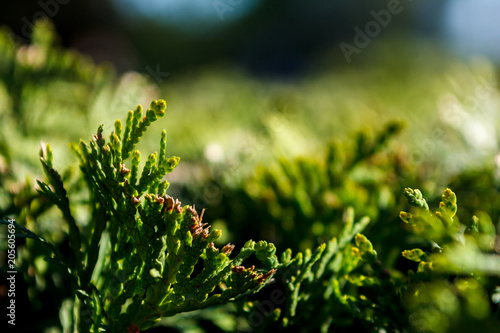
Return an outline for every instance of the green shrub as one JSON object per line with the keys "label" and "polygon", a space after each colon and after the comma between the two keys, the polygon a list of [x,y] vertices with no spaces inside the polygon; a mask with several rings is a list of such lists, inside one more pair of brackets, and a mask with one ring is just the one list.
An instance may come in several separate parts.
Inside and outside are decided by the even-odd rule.
{"label": "green shrub", "polygon": [[[191,205],[182,207],[180,202],[167,195],[168,182],[162,178],[177,166],[179,157],[166,158],[166,131],[162,132],[159,156],[156,152],[150,155],[139,177],[140,152],[133,149],[152,122],[165,114],[166,104],[164,100],[152,101],[144,116],[141,105],[128,113],[125,130],[118,119],[106,145],[101,125],[89,145],[80,141],[80,146],[74,148],[80,159],[80,167],[90,192],[86,208],[92,212],[84,230],[72,215],[69,199],[61,177],[53,167],[53,154],[49,145],[41,149],[40,158],[49,183],[38,181],[42,194],[60,209],[68,226],[71,251],[70,256],[62,254],[49,242],[18,225],[24,236],[40,240],[54,251],[53,255],[45,260],[59,265],[67,270],[73,291],[76,295],[74,306],[79,309],[66,329],[84,332],[107,331],[111,332],[136,331],[147,329],[163,317],[225,303],[239,295],[257,292],[272,276],[278,263],[274,246],[263,241],[256,243],[249,240],[234,259],[228,259],[235,245],[228,244],[219,250],[212,243],[220,237],[221,231],[211,230]],[[245,268],[241,263],[254,253],[262,266]],[[198,263],[203,265],[201,272],[192,273]],[[123,163],[132,156],[131,166]],[[71,311],[66,316],[73,317]]]}
{"label": "green shrub", "polygon": [[[367,331],[405,331],[412,328],[418,331],[445,332],[451,329],[469,325],[488,330],[498,323],[493,313],[498,311],[498,285],[500,276],[496,229],[488,215],[482,213],[465,226],[457,220],[457,197],[450,189],[445,190],[437,211],[433,214],[419,190],[405,189],[405,195],[412,208],[409,212],[401,211],[400,218],[412,228],[415,238],[411,241],[423,247],[401,252],[404,258],[418,263],[416,270],[406,273],[384,265],[370,241],[361,233],[371,220],[366,216],[354,223],[354,208],[347,208],[334,237],[314,250],[308,248],[292,257],[292,249],[284,251],[279,262],[273,243],[248,241],[234,258],[229,258],[234,246],[229,244],[218,250],[213,243],[222,233],[218,230],[210,231],[193,206],[184,206],[166,194],[169,185],[164,176],[173,171],[180,159],[166,156],[166,131],[162,132],[159,152],[149,156],[139,176],[140,153],[134,148],[151,123],[165,114],[166,102],[153,101],[144,116],[141,106],[128,113],[125,129],[118,119],[107,141],[103,135],[102,124],[89,143],[82,142],[72,147],[80,160],[81,177],[88,188],[88,196],[82,203],[90,213],[87,221],[78,221],[73,215],[74,206],[65,188],[63,177],[53,168],[53,153],[49,144],[40,149],[40,159],[47,178],[46,182],[38,181],[39,191],[50,203],[58,207],[67,225],[70,252],[62,253],[60,244],[54,244],[16,223],[18,237],[33,238],[49,249],[51,253],[45,260],[60,267],[75,295],[61,298],[61,322],[65,330],[122,332],[145,330],[162,318],[240,299],[261,291],[271,281],[277,282],[269,297],[274,303],[262,298],[240,304],[240,312],[247,317],[250,328],[259,331],[284,328],[300,331],[323,331],[358,328]],[[365,153],[368,157],[387,135],[382,135]],[[241,265],[254,254],[257,267]],[[41,263],[30,262],[36,269],[40,269]],[[301,174],[304,178],[312,174],[310,170]],[[305,200],[302,196],[294,194],[291,198]],[[28,256],[20,260],[26,262],[34,258]]]}
{"label": "green shrub", "polygon": [[[359,73],[321,75],[295,86],[268,82],[262,90],[255,80],[232,72],[229,79],[213,71],[157,87],[171,94],[176,106],[168,115],[169,134],[175,138],[174,150],[190,163],[172,173],[180,158],[166,156],[166,133],[162,131],[159,152],[142,159],[135,147],[140,139],[145,151],[146,129],[154,130],[167,105],[161,100],[154,101],[144,115],[140,107],[128,113],[124,127],[114,113],[139,103],[135,100],[157,93],[142,75],[128,74],[116,78],[110,68],[98,66],[78,54],[58,48],[50,25],[36,25],[32,45],[11,47],[6,30],[0,34],[0,215],[15,218],[18,235],[16,269],[22,274],[20,304],[31,314],[30,321],[19,323],[26,331],[130,332],[147,329],[156,323],[181,331],[314,331],[419,332],[496,331],[500,319],[499,224],[500,190],[499,166],[491,162],[469,171],[459,155],[475,147],[463,129],[453,132],[453,117],[440,124],[431,113],[438,96],[449,93],[439,75],[431,75],[431,63],[385,85],[376,66]],[[463,83],[452,92],[465,101],[479,76],[487,78],[480,102],[486,104],[497,95],[488,85],[491,68],[478,62],[470,73],[453,67],[439,70]],[[400,136],[401,122],[390,122],[383,128],[376,108],[398,109],[386,118],[397,116],[403,100],[406,106],[415,104],[410,128]],[[104,123],[90,141],[70,145],[80,164],[76,168],[64,149],[67,141],[87,136],[97,119]],[[339,138],[358,125],[356,117],[365,117],[371,125],[351,139],[323,144],[333,131]],[[200,156],[208,143],[221,143],[223,158],[209,163]],[[201,200],[212,185],[219,189],[220,201]],[[42,144],[39,169],[35,149],[41,137],[50,140],[53,146]],[[228,230],[226,238],[217,230],[210,231],[202,218]],[[418,84],[402,94],[399,88],[413,82],[408,77],[418,77]],[[330,107],[353,111],[330,118]],[[244,129],[234,126],[238,116],[246,121]],[[183,207],[172,195],[194,204]],[[422,93],[426,86],[438,87],[429,95]],[[452,133],[452,140],[442,145],[445,133]],[[491,152],[475,150],[481,160]],[[167,181],[180,174],[170,189]],[[217,116],[217,126],[205,120]],[[361,88],[360,79],[372,88]],[[425,157],[416,162],[415,152]],[[275,161],[276,152],[285,157]],[[377,106],[368,112],[367,104]],[[421,192],[431,198],[428,204]],[[37,187],[30,181],[38,177]]]}

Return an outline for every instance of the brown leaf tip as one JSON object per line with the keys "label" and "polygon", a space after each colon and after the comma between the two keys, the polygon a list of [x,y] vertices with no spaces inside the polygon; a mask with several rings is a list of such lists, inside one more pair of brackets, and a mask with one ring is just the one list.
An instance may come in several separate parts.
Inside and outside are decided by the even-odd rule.
{"label": "brown leaf tip", "polygon": [[134,324],[131,324],[129,328],[127,329],[127,333],[139,333],[140,331],[138,326]]}

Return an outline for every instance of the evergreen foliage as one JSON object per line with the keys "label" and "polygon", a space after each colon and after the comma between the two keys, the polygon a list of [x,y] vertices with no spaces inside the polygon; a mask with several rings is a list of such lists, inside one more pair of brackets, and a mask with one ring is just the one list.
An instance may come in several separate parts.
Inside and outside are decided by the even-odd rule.
{"label": "evergreen foliage", "polygon": [[[422,332],[497,331],[500,323],[500,262],[499,257],[500,163],[454,174],[448,185],[436,180],[433,165],[411,163],[409,143],[394,140],[403,127],[401,122],[389,122],[383,129],[359,131],[352,141],[335,141],[325,146],[321,157],[312,152],[301,158],[283,157],[277,163],[255,168],[258,160],[242,164],[255,172],[240,183],[226,184],[220,175],[206,178],[188,175],[173,189],[167,180],[181,159],[167,156],[167,131],[161,132],[159,150],[145,157],[136,148],[154,122],[166,115],[166,101],[154,100],[145,112],[141,106],[128,112],[125,122],[117,120],[108,136],[102,124],[90,140],[70,145],[79,163],[79,169],[59,170],[57,159],[65,154],[56,142],[85,135],[91,119],[109,108],[113,94],[121,98],[130,86],[117,84],[109,68],[95,65],[80,55],[56,47],[51,24],[36,24],[32,44],[11,46],[8,31],[0,31],[0,216],[15,218],[18,256],[15,265],[20,274],[20,306],[27,306],[32,320],[23,324],[27,331],[98,332],[139,332],[160,324],[181,331],[216,331],[379,332]],[[274,113],[253,119],[246,99],[237,104],[254,126],[266,125],[265,143],[287,139],[300,132],[289,119],[317,121],[307,109],[301,117],[298,108],[317,104],[321,82],[302,87],[304,94],[313,96],[306,104],[292,92],[272,94],[267,102]],[[203,147],[188,148],[193,142],[213,139],[212,124],[201,124],[211,129],[194,141],[193,117],[185,117],[183,125],[169,118],[182,152],[198,156]],[[202,189],[215,183],[222,188],[222,200],[207,211],[184,205],[175,196],[200,198]],[[34,172],[27,147],[34,147],[42,136],[54,145],[41,144],[39,157],[45,177],[39,175],[36,187],[31,181]],[[209,114],[220,107],[205,96],[197,96],[200,110]],[[448,146],[423,151],[440,163]],[[222,241],[221,230],[211,230],[206,220],[226,226],[230,239]],[[233,117],[220,122],[222,130],[233,127]],[[440,143],[433,136],[422,134],[435,147]],[[222,138],[232,144],[235,138],[229,135]],[[359,91],[353,90],[349,98],[355,100]],[[272,148],[257,154],[274,154]],[[202,88],[220,85],[201,83]],[[198,165],[207,166],[200,156]],[[218,167],[208,165],[209,173]]]}
{"label": "evergreen foliage", "polygon": [[[165,114],[166,103],[162,100],[152,102],[144,117],[141,105],[129,112],[123,134],[121,121],[117,120],[107,143],[103,135],[102,125],[90,143],[80,142],[80,146],[74,148],[80,159],[80,167],[90,191],[88,207],[92,212],[87,229],[82,231],[72,214],[69,200],[61,176],[53,167],[53,155],[49,144],[40,150],[40,159],[48,179],[48,184],[39,180],[40,192],[61,210],[63,216],[68,225],[70,246],[72,251],[72,260],[55,255],[47,260],[65,267],[70,275],[80,312],[74,318],[74,329],[92,332],[103,331],[116,332],[144,330],[156,323],[160,318],[224,303],[241,295],[257,292],[274,275],[277,262],[274,245],[264,241],[258,242],[248,241],[235,258],[228,258],[235,246],[229,244],[220,249],[216,248],[213,242],[221,236],[221,230],[211,230],[198,214],[194,207],[185,206],[165,193],[169,184],[163,177],[174,170],[179,161],[178,157],[166,158],[166,132],[162,132],[160,143],[160,153],[150,154],[139,178],[138,173],[140,153],[133,149],[151,123]],[[261,266],[245,268],[242,262],[254,253]],[[124,161],[132,155],[132,162],[129,170]],[[194,273],[195,266],[199,263],[203,265],[202,271]]]}
{"label": "evergreen foliage", "polygon": [[399,156],[388,152],[384,149],[388,144],[403,128],[403,124],[399,122],[388,123],[377,135],[367,130],[359,132],[353,145],[336,141],[327,146],[327,150],[321,158],[302,157],[292,160],[281,158],[277,166],[268,168],[261,167],[253,178],[246,181],[243,185],[246,197],[255,202],[255,211],[259,214],[256,219],[260,229],[264,235],[266,230],[273,229],[267,235],[272,237],[275,242],[284,248],[296,248],[303,251],[340,234],[342,227],[340,221],[346,207],[353,207],[358,214],[367,215],[376,220],[392,213],[390,209],[395,199],[389,186],[396,190],[402,187],[402,178],[407,183],[413,180],[405,175],[405,166],[399,162]]}

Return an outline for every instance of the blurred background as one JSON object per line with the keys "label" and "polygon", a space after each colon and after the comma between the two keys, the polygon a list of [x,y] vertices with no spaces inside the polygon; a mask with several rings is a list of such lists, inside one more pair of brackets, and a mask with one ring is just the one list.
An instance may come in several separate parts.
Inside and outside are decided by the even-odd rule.
{"label": "blurred background", "polygon": [[[446,49],[464,55],[484,54],[496,60],[500,58],[498,23],[495,18],[500,6],[493,0],[410,1],[406,0],[382,1],[357,0],[348,3],[324,1],[306,4],[300,1],[228,0],[199,0],[187,2],[175,0],[159,1],[155,0],[97,1],[63,0],[25,1],[10,4],[0,15],[0,21],[11,28],[21,41],[27,41],[37,18],[49,17],[54,23],[63,45],[90,55],[96,62],[109,61],[121,72],[132,70],[144,71],[145,67],[159,65],[163,69],[179,75],[186,70],[222,63],[241,67],[256,75],[293,78],[301,77],[314,70],[319,58],[330,52],[328,65],[344,67],[346,62],[339,47],[339,43],[346,42],[354,46],[355,27],[366,33],[380,44],[382,40],[397,36],[409,42],[425,39],[435,41]],[[369,57],[355,54],[356,64]],[[368,23],[374,19],[383,25],[379,28]],[[386,12],[392,8],[388,18],[381,12]],[[375,48],[368,41],[366,47]]]}
{"label": "blurred background", "polygon": [[[116,119],[125,119],[127,111],[161,97],[168,102],[167,116],[155,123],[138,146],[144,157],[157,149],[162,128],[168,130],[168,153],[182,157],[180,165],[167,177],[171,184],[169,194],[206,211],[205,220],[224,230],[222,241],[242,245],[249,237],[274,241],[280,253],[288,247],[302,251],[339,234],[345,209],[354,206],[357,218],[367,214],[373,221],[366,231],[386,267],[407,271],[399,253],[415,242],[400,225],[399,211],[407,206],[402,195],[404,187],[419,187],[433,204],[447,185],[458,194],[461,220],[468,221],[478,208],[489,213],[494,224],[500,221],[500,102],[498,86],[500,55],[500,2],[493,0],[393,0],[319,1],[275,0],[45,0],[35,1],[21,0],[4,4],[0,16],[0,216],[10,216],[64,248],[67,238],[58,212],[36,195],[35,180],[44,178],[37,156],[41,140],[52,144],[56,167],[64,177],[74,204],[74,214],[82,227],[91,217],[85,204],[86,193],[78,179],[77,159],[67,142],[88,141],[102,122],[106,132],[110,132]],[[68,295],[52,296],[59,280],[45,266],[37,245],[27,244],[23,253],[30,303],[43,327],[60,327],[56,312],[50,318],[41,308],[51,302],[56,310]],[[185,325],[197,323],[188,313]],[[165,325],[182,325],[166,320]]]}
{"label": "blurred background", "polygon": [[[356,26],[365,32],[370,28],[369,37],[381,40],[396,36],[410,42],[423,39],[432,40],[457,54],[470,55],[484,54],[495,60],[500,59],[500,47],[497,42],[500,37],[496,15],[500,5],[494,0],[449,0],[433,1],[429,0],[411,1],[406,0],[380,1],[357,0],[348,3],[323,1],[311,4],[298,1],[232,0],[199,0],[187,2],[175,0],[159,1],[155,0],[97,1],[63,0],[30,1],[24,0],[9,5],[0,15],[0,21],[11,28],[20,41],[27,41],[37,18],[49,17],[54,23],[63,45],[90,55],[96,62],[111,61],[119,71],[142,70],[146,67],[157,65],[178,75],[186,70],[221,63],[242,67],[254,74],[273,77],[289,77],[296,78],[311,72],[318,60],[327,52],[332,52],[329,65],[344,67],[346,62],[338,45],[344,41],[353,45]],[[379,28],[368,23],[375,19],[379,24]],[[388,18],[381,12],[386,12],[392,8]]]}
{"label": "blurred background", "polygon": [[[111,69],[105,75],[115,87],[105,94],[101,91],[85,102],[86,119],[71,130],[75,123],[61,125],[61,142],[78,140],[103,121],[108,127],[127,110],[139,103],[147,105],[152,98],[164,98],[168,101],[170,120],[175,126],[158,125],[168,129],[172,152],[187,161],[205,158],[209,164],[237,165],[237,170],[251,170],[255,164],[281,156],[291,157],[321,152],[326,141],[349,135],[367,125],[376,129],[391,120],[403,120],[409,125],[403,137],[410,150],[411,163],[415,165],[430,160],[449,176],[467,166],[493,163],[498,149],[498,113],[497,64],[500,59],[500,31],[496,17],[500,4],[492,0],[388,1],[317,2],[248,0],[144,1],[137,0],[117,1],[44,0],[12,2],[0,14],[0,23],[8,29],[8,41],[4,47],[25,45],[30,42],[35,22],[53,22],[56,37],[47,43],[83,54],[90,63]],[[43,108],[50,109],[51,121],[30,121],[40,135],[43,127],[59,117],[60,107],[72,104],[67,93],[56,97],[47,93]],[[38,168],[33,148],[18,153]],[[52,125],[52,141],[58,145],[56,125]],[[63,154],[60,159],[64,166],[71,154]],[[239,175],[229,171],[228,176]]]}
{"label": "blurred background", "polygon": [[[272,134],[291,143],[285,153],[293,154],[309,152],[318,142],[345,134],[347,129],[359,129],[362,124],[381,124],[396,117],[407,119],[421,136],[411,135],[414,144],[423,140],[421,128],[431,128],[430,121],[444,133],[451,129],[460,134],[437,147],[464,141],[480,160],[497,149],[498,134],[493,125],[498,121],[497,112],[488,109],[497,102],[496,64],[500,59],[500,31],[496,17],[500,5],[493,0],[389,1],[318,2],[249,0],[143,1],[136,0],[114,1],[47,0],[43,1],[18,1],[0,13],[0,23],[8,28],[11,44],[21,45],[30,42],[35,20],[53,21],[57,37],[54,44],[87,55],[94,64],[110,64],[122,84],[136,84],[106,106],[105,124],[137,103],[148,104],[151,97],[168,99],[173,115],[194,119],[217,119],[217,123],[198,121],[198,127],[210,126],[210,138],[182,138],[183,144],[173,146],[173,153],[191,156],[186,150],[197,154],[204,152],[216,159],[236,141],[257,140]],[[280,108],[297,117],[293,125],[301,129],[292,129],[270,114]],[[460,168],[470,157],[447,155],[449,168]],[[175,130],[187,131],[177,126],[169,130],[170,138],[175,138]],[[145,82],[137,85],[135,73],[140,73]],[[219,137],[234,138],[222,143]],[[247,132],[248,127],[263,133]],[[207,143],[203,148],[199,141]]]}

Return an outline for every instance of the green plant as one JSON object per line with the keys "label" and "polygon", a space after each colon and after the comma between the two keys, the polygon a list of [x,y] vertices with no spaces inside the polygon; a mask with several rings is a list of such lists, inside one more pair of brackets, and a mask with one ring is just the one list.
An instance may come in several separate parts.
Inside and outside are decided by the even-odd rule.
{"label": "green plant", "polygon": [[[248,241],[235,258],[228,258],[235,246],[229,244],[218,250],[213,242],[221,236],[221,230],[211,230],[192,206],[184,206],[166,194],[169,183],[162,178],[172,171],[179,162],[179,157],[166,158],[166,131],[162,132],[159,154],[151,153],[139,177],[140,152],[133,149],[151,123],[164,115],[166,107],[165,100],[153,101],[144,116],[141,105],[129,112],[124,130],[120,121],[116,121],[114,130],[106,144],[101,125],[89,144],[82,141],[74,149],[80,159],[80,167],[89,190],[88,208],[91,212],[90,219],[84,228],[73,216],[70,202],[61,177],[53,167],[53,155],[49,144],[42,148],[39,156],[49,183],[38,181],[41,193],[59,208],[68,226],[70,254],[60,253],[52,244],[17,225],[25,237],[41,240],[55,253],[47,260],[63,267],[71,278],[71,284],[76,297],[74,306],[79,309],[71,322],[72,328],[84,332],[108,331],[113,332],[133,332],[149,328],[163,317],[225,303],[240,296],[256,292],[271,279],[278,263],[273,243]],[[246,268],[241,264],[254,253],[260,265]],[[126,166],[125,161],[131,156],[131,165]]]}
{"label": "green plant", "polygon": [[[275,278],[281,282],[286,295],[286,302],[278,308],[278,321],[255,329],[264,332],[272,330],[289,329],[295,332],[324,332],[350,330],[377,332],[384,330],[394,332],[401,331],[407,320],[401,312],[399,293],[400,280],[383,267],[370,241],[361,233],[370,222],[369,218],[363,217],[358,222],[354,222],[354,209],[348,208],[343,216],[343,227],[340,234],[312,251],[308,249],[293,256],[290,248],[281,255],[281,263]],[[246,312],[259,307],[261,300],[246,306]]]}
{"label": "green plant", "polygon": [[[41,136],[49,136],[53,145],[58,148],[66,146],[68,138],[74,141],[84,134],[89,125],[93,107],[102,102],[102,96],[108,94],[113,90],[115,76],[111,67],[92,63],[88,58],[78,53],[58,47],[53,24],[46,19],[34,23],[31,45],[15,44],[8,29],[3,26],[0,30],[0,215],[16,216],[17,220],[36,232],[42,231],[43,226],[34,222],[52,206],[40,197],[36,192],[31,180],[37,176],[39,163],[36,157],[36,148]],[[70,170],[65,170],[62,174],[63,178],[69,177]]]}
{"label": "green plant", "polygon": [[[83,178],[76,175],[78,165],[68,152],[67,142],[77,140],[87,134],[94,125],[96,117],[101,121],[114,120],[118,104],[136,105],[139,99],[150,94],[155,94],[155,89],[145,76],[138,73],[117,77],[112,66],[94,63],[87,57],[77,52],[60,47],[54,27],[49,20],[44,19],[34,23],[30,44],[14,44],[8,27],[0,27],[0,216],[13,217],[20,224],[37,234],[42,235],[60,252],[66,253],[69,242],[67,230],[52,202],[37,192],[35,179],[43,177],[36,151],[41,138],[49,138],[53,148],[58,151],[54,163],[57,167],[67,192],[71,194],[71,206],[73,214],[83,229],[87,228],[88,214]],[[18,268],[22,273],[27,295],[19,301],[23,309],[30,313],[33,320],[23,323],[28,330],[40,329],[59,325],[58,313],[61,306],[71,296],[70,281],[64,268],[47,264],[43,258],[51,255],[51,250],[37,242],[19,240]],[[60,290],[55,295],[52,290]]]}
{"label": "green plant", "polygon": [[420,190],[405,189],[405,195],[411,207],[410,212],[401,211],[400,218],[411,227],[417,237],[415,241],[421,247],[403,251],[404,257],[418,264],[416,271],[408,271],[408,284],[404,289],[404,305],[409,311],[410,324],[417,331],[435,332],[479,330],[484,331],[494,331],[500,318],[499,298],[500,272],[500,259],[498,248],[498,231],[487,214],[479,211],[467,224],[460,223],[456,215],[458,209],[456,194],[449,189],[445,189],[437,211],[431,212]]}
{"label": "green plant", "polygon": [[[210,69],[200,75],[179,76],[159,87],[178,105],[169,120],[177,125],[168,132],[179,141],[175,148],[190,163],[174,189],[164,179],[180,160],[166,155],[166,133],[162,133],[159,153],[151,154],[144,162],[134,148],[152,122],[164,114],[164,102],[154,101],[144,117],[140,108],[130,112],[123,128],[119,121],[108,139],[102,125],[90,142],[71,146],[79,159],[81,172],[58,166],[65,156],[61,143],[84,136],[95,118],[112,116],[117,99],[127,105],[136,105],[137,85],[148,80],[144,76],[127,74],[116,79],[107,68],[95,65],[80,55],[56,47],[51,25],[36,24],[31,45],[11,47],[7,31],[0,31],[0,215],[16,218],[18,235],[16,264],[21,277],[19,307],[31,314],[29,323],[23,323],[25,331],[135,331],[150,327],[162,317],[161,324],[183,332],[220,330],[287,331],[445,332],[470,331],[496,331],[500,321],[499,202],[498,163],[456,174],[469,160],[460,158],[471,146],[480,157],[483,149],[475,149],[467,127],[456,128],[456,106],[464,107],[480,86],[485,90],[477,105],[493,111],[495,96],[493,66],[437,66],[426,58],[416,66],[403,68],[401,77],[380,77],[379,65],[340,73],[336,69],[292,85],[258,80],[222,69]],[[200,197],[210,185],[222,186],[223,201],[201,213],[169,196],[180,187],[192,183],[190,197]],[[411,127],[395,145],[390,139],[399,132],[400,123],[392,123],[379,131],[380,109],[410,118]],[[338,138],[358,125],[359,116],[371,125],[353,140],[324,145],[322,140],[334,133]],[[41,160],[47,178],[33,186],[36,144],[42,137],[50,138],[52,146],[42,145]],[[242,247],[238,255],[232,255],[233,245],[222,246],[219,231],[210,231],[201,218],[225,225],[231,234],[230,241]],[[458,99],[449,109],[431,114],[440,98],[451,93]],[[417,186],[431,198],[428,205],[419,189],[404,191],[412,209],[399,215],[404,206],[403,186]],[[437,212],[430,211],[450,175],[454,175],[446,191]],[[199,156],[209,142],[221,149],[205,161]],[[450,89],[443,76],[461,83]],[[224,184],[224,171],[234,177]],[[272,164],[277,153],[286,157]],[[487,121],[493,125],[497,119],[490,114]],[[326,152],[316,158],[318,147]],[[152,95],[151,85],[142,85]],[[249,238],[274,242],[253,242]],[[289,248],[277,257],[275,252]],[[244,125],[234,126],[238,118]],[[58,150],[55,160],[51,149]]]}
{"label": "green plant", "polygon": [[272,169],[261,168],[255,178],[245,183],[245,188],[250,197],[259,202],[257,206],[262,208],[261,231],[268,227],[275,228],[276,241],[285,248],[298,246],[299,250],[303,251],[316,245],[318,238],[322,242],[340,234],[342,226],[339,222],[346,207],[352,206],[360,215],[367,215],[376,220],[394,200],[386,183],[388,178],[392,186],[400,186],[396,167],[391,166],[395,158],[382,150],[393,137],[399,133],[402,127],[401,123],[390,123],[379,133],[375,135],[368,131],[358,133],[354,147],[350,147],[337,141],[329,145],[326,154],[320,159],[307,157],[294,160],[281,159],[278,168]]}
{"label": "green plant", "polygon": [[[500,311],[498,306],[500,277],[496,228],[487,214],[480,212],[466,225],[460,223],[456,215],[458,209],[456,196],[449,188],[444,191],[437,211],[432,213],[420,190],[405,189],[405,195],[412,208],[409,212],[402,211],[399,218],[410,227],[413,235],[408,242],[420,247],[402,251],[403,258],[419,264],[406,274],[395,267],[384,265],[368,238],[361,233],[371,221],[366,216],[354,223],[354,208],[345,210],[338,235],[313,250],[308,249],[293,256],[290,249],[283,252],[279,262],[273,243],[248,241],[234,258],[229,258],[234,246],[229,244],[219,249],[212,243],[222,235],[218,230],[210,231],[193,206],[184,206],[166,194],[169,184],[163,177],[173,171],[179,161],[178,157],[166,157],[166,132],[162,131],[159,153],[150,154],[140,174],[140,154],[135,147],[152,122],[165,114],[166,102],[153,101],[144,116],[141,106],[128,113],[125,128],[118,119],[106,143],[101,125],[91,141],[72,146],[79,158],[82,176],[88,188],[88,197],[85,201],[90,214],[88,221],[77,221],[72,214],[73,203],[65,189],[63,178],[54,170],[52,148],[46,144],[40,151],[40,159],[47,178],[46,182],[38,181],[39,192],[61,211],[68,228],[70,252],[65,254],[54,244],[16,223],[18,236],[37,240],[53,254],[45,260],[59,266],[67,275],[75,296],[61,303],[62,323],[64,330],[124,332],[136,332],[149,328],[164,317],[238,300],[240,315],[247,316],[250,326],[257,331],[292,329],[296,331],[339,331],[355,329],[372,332],[421,330],[439,333],[463,327],[476,327],[488,332],[498,325]],[[252,315],[266,308],[266,320],[252,321]],[[275,303],[271,308],[265,295],[268,290]],[[244,260],[255,262],[258,266],[244,267]],[[273,280],[275,288],[262,289]]]}
{"label": "green plant", "polygon": [[[255,330],[263,332],[273,330],[287,329],[304,332],[315,331],[327,332],[331,331],[402,332],[422,331],[427,332],[448,332],[477,330],[494,333],[500,320],[499,300],[500,264],[498,253],[498,235],[488,215],[481,213],[466,225],[460,224],[456,216],[457,202],[455,194],[449,189],[444,190],[438,210],[433,213],[419,190],[414,190],[407,188],[404,194],[412,207],[410,212],[401,211],[401,220],[410,226],[411,236],[409,243],[420,244],[420,248],[401,251],[405,260],[419,264],[405,273],[394,267],[384,267],[370,241],[360,233],[370,222],[366,217],[355,223],[352,208],[346,211],[342,230],[339,237],[319,246],[314,252],[308,249],[292,258],[290,249],[284,252],[275,277],[282,285],[279,290],[285,289],[287,302],[274,309],[273,315],[268,314],[269,319]],[[266,298],[253,301],[244,306],[243,310],[250,314],[257,309],[266,308]]]}
{"label": "green plant", "polygon": [[[227,227],[235,236],[251,234],[253,238],[263,238],[271,241],[280,249],[290,248],[294,251],[305,251],[340,235],[343,228],[343,215],[347,207],[351,207],[361,216],[367,215],[371,220],[368,230],[400,219],[398,213],[402,208],[403,202],[397,198],[407,185],[422,183],[420,176],[410,172],[406,156],[394,142],[404,125],[399,122],[390,122],[378,134],[368,129],[357,133],[354,142],[337,140],[325,146],[325,152],[318,156],[313,154],[292,159],[287,157],[280,158],[278,163],[257,167],[253,175],[244,179],[241,183],[224,185],[224,192],[219,205],[209,207],[211,212],[216,211],[212,218],[225,219]],[[403,244],[400,231],[396,228],[378,228],[377,232],[369,237],[384,261],[389,254],[393,259]],[[225,184],[223,180],[214,178],[220,184]]]}

